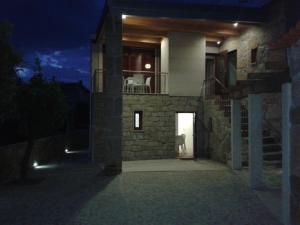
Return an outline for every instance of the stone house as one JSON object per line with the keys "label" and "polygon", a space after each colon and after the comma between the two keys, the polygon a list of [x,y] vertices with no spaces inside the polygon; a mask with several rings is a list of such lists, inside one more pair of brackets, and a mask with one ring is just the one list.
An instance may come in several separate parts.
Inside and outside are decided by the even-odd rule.
{"label": "stone house", "polygon": [[[274,0],[260,7],[241,7],[214,5],[184,4],[177,1],[172,3],[156,1],[126,0],[107,0],[96,34],[92,40],[92,77],[90,143],[94,161],[103,164],[105,171],[115,173],[122,172],[122,160],[135,160],[177,158],[209,158],[229,164],[234,169],[241,169],[244,164],[249,166],[251,188],[262,187],[262,171],[264,165],[282,167],[285,181],[283,185],[285,206],[284,211],[285,225],[295,220],[294,224],[299,224],[295,217],[299,209],[299,192],[297,188],[299,184],[299,167],[295,166],[291,172],[292,161],[299,162],[299,145],[295,143],[295,135],[290,132],[298,133],[298,92],[294,86],[291,90],[291,77],[298,88],[298,75],[290,76],[290,72],[296,74],[299,63],[299,44],[295,44],[300,35],[297,11],[300,7],[296,0]],[[292,112],[294,126],[290,131],[291,92],[295,97],[295,108]],[[281,36],[296,26],[289,36]],[[286,47],[294,45],[287,55]],[[290,177],[294,186],[291,190]],[[293,199],[292,203],[287,200]]]}
{"label": "stone house", "polygon": [[[242,136],[239,144],[244,149],[243,160],[246,165],[248,161],[247,152],[248,122],[248,108],[247,99],[249,94],[261,93],[263,97],[264,128],[277,150],[269,163],[280,164],[281,153],[277,146],[281,127],[281,105],[280,98],[281,84],[284,80],[288,69],[285,51],[281,50],[271,51],[268,45],[285,31],[284,10],[279,11],[281,2],[266,5],[260,8],[243,8],[223,6],[169,4],[157,2],[114,0],[108,1],[96,35],[92,41],[92,89],[91,144],[95,161],[121,166],[121,160],[135,160],[173,158],[179,157],[192,158],[207,157],[227,163],[231,161],[231,126],[238,118],[230,119],[232,103],[241,113],[242,123],[237,124],[238,136]],[[272,86],[268,85],[268,80],[275,76],[278,82]],[[184,134],[185,146],[179,143]]]}

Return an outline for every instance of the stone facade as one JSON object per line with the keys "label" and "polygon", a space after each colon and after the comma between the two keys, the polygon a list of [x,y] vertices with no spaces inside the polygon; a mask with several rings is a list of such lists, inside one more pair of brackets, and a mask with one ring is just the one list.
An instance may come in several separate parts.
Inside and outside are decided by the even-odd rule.
{"label": "stone facade", "polygon": [[215,99],[204,100],[204,112],[205,136],[205,150],[207,157],[212,159],[218,161],[226,163],[229,159],[230,151],[230,143],[231,133],[230,126],[229,117],[225,117],[223,110],[220,110],[219,105],[215,103]]}
{"label": "stone facade", "polygon": [[92,123],[91,132],[91,139],[92,146],[91,146],[93,154],[93,160],[97,162],[104,162],[104,136],[103,134],[105,130],[103,126],[104,120],[104,116],[103,118],[104,112],[104,101],[103,94],[99,93],[93,93],[92,100],[93,104],[91,109],[92,113],[92,118],[91,125]]}
{"label": "stone facade", "polygon": [[[285,32],[286,26],[286,21],[284,11],[283,2],[278,1],[272,5],[269,9],[269,22],[265,24],[254,26],[247,30],[238,37],[232,38],[225,40],[221,47],[220,51],[232,51],[237,50],[237,80],[246,80],[249,73],[259,73],[276,71],[280,70],[284,70],[288,68],[286,53],[284,49],[272,50],[269,47],[270,43],[275,40],[277,40],[280,35]],[[257,59],[256,63],[251,63],[251,50],[257,47]]]}
{"label": "stone facade", "polygon": [[[175,147],[175,116],[176,112],[196,112],[200,121],[201,117],[201,102],[199,97],[174,97],[166,95],[123,95],[123,160],[161,159],[172,158],[176,158],[177,154]],[[137,131],[133,129],[133,119],[134,111],[143,111],[143,130]],[[201,135],[199,130],[199,135]]]}
{"label": "stone facade", "polygon": [[[48,137],[36,140],[34,144],[33,151],[31,155],[31,162],[36,161],[41,164],[44,164],[52,161],[53,160],[58,160],[63,157],[65,148],[68,141],[64,135],[57,135],[59,136]],[[14,145],[2,146],[0,148],[0,181],[12,178],[15,178],[19,176],[20,168],[20,163],[27,145],[26,141],[21,143],[13,144]]]}

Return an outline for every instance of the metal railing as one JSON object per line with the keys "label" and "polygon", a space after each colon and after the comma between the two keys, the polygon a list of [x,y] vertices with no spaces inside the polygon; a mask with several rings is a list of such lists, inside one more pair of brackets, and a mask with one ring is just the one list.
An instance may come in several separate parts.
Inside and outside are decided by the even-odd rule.
{"label": "metal railing", "polygon": [[[123,93],[130,94],[167,94],[167,83],[168,73],[161,72],[141,71],[137,71],[123,70],[122,72],[123,86],[123,90],[122,88]],[[96,69],[93,74],[92,89],[93,93],[102,93],[104,90],[104,69]]]}
{"label": "metal railing", "polygon": [[211,78],[204,80],[204,82],[201,89],[202,89],[201,92],[204,93],[205,97],[208,98],[214,96],[218,94],[225,94],[229,92],[229,90],[219,79],[215,77],[211,77]]}
{"label": "metal railing", "polygon": [[130,94],[167,94],[167,82],[168,74],[163,72],[145,71],[141,71],[123,70],[123,93]]}

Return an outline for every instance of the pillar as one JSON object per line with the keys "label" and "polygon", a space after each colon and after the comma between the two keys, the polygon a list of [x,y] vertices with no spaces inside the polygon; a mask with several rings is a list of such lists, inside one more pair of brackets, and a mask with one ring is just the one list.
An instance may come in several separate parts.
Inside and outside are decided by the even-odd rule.
{"label": "pillar", "polygon": [[106,44],[106,48],[104,62],[105,69],[104,88],[104,153],[104,170],[107,174],[112,175],[120,173],[122,169],[122,24],[121,15],[118,13],[114,14],[110,12],[107,17],[105,25]]}
{"label": "pillar", "polygon": [[262,124],[262,97],[257,94],[251,94],[248,96],[249,104],[249,142],[249,154],[250,184],[252,189],[259,189],[263,187],[263,146],[262,139],[263,141],[262,133],[263,135]]}
{"label": "pillar", "polygon": [[242,155],[241,151],[242,147],[241,125],[241,105],[240,100],[232,99],[231,102],[231,153],[232,165],[232,169],[237,170],[241,169],[242,167]]}
{"label": "pillar", "polygon": [[300,135],[300,40],[295,45],[288,50],[289,65],[290,71],[290,75],[292,79],[292,106],[290,112],[290,119],[291,123],[290,136],[291,147],[290,158],[290,206],[291,225],[300,225],[300,163],[300,143],[299,139]]}
{"label": "pillar", "polygon": [[290,196],[291,192],[290,185],[290,173],[291,175],[290,166],[290,157],[291,153],[290,142],[290,119],[291,97],[291,83],[287,83],[282,85],[282,155],[282,164],[282,201],[282,216],[284,225],[290,225]]}

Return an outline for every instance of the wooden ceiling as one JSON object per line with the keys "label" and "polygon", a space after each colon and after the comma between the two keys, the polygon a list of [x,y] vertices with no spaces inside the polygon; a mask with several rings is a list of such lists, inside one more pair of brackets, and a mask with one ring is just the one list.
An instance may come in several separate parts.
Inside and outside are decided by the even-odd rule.
{"label": "wooden ceiling", "polygon": [[247,24],[241,24],[237,27],[233,27],[233,23],[227,22],[229,23],[224,22],[204,20],[181,19],[159,18],[142,17],[134,16],[127,16],[127,18],[123,20],[123,42],[137,42],[153,44],[159,44],[162,38],[167,36],[171,32],[187,32],[198,33],[206,37],[208,42],[213,42],[222,41],[227,38],[239,35],[251,26]]}

